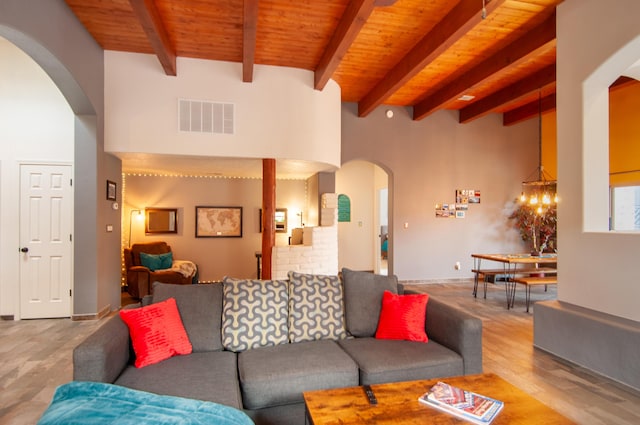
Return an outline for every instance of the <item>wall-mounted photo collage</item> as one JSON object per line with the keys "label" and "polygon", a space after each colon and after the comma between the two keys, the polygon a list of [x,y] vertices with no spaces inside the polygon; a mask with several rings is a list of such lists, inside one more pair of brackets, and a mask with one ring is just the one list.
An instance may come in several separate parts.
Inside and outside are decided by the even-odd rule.
{"label": "wall-mounted photo collage", "polygon": [[451,203],[444,203],[436,204],[435,209],[435,214],[437,218],[465,218],[468,210],[469,204],[479,204],[481,199],[480,194],[480,190],[470,189],[457,189],[455,192],[455,202]]}

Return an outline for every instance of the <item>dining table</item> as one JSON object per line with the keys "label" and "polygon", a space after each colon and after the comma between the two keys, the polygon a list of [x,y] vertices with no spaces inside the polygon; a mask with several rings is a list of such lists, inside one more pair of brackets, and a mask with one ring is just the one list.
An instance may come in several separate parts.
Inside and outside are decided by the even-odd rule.
{"label": "dining table", "polygon": [[[507,305],[507,309],[513,308],[517,282],[515,282],[515,276],[523,274],[530,275],[538,273],[551,274],[557,273],[555,267],[547,267],[557,264],[557,253],[551,253],[531,254],[525,253],[514,253],[510,254],[471,254],[474,261],[474,266],[472,270],[475,274],[474,297],[476,294],[479,275],[487,273],[491,270],[495,276],[496,269],[482,269],[483,262],[487,261],[501,263],[502,267],[502,273],[505,283],[505,292]],[[486,283],[485,285],[485,299],[486,297]]]}

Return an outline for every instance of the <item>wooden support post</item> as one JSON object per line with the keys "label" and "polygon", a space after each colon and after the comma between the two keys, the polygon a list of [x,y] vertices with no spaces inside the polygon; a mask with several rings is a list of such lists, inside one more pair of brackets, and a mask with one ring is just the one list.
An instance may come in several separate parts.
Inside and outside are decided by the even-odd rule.
{"label": "wooden support post", "polygon": [[276,172],[275,159],[263,159],[263,182],[262,221],[262,268],[261,279],[271,279],[272,273],[272,250],[275,243],[275,201],[276,179]]}

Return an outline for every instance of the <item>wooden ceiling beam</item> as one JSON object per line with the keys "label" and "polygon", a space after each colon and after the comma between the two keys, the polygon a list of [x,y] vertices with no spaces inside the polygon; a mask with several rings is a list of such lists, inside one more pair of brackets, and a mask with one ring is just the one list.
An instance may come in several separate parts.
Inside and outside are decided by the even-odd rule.
{"label": "wooden ceiling beam", "polygon": [[419,120],[434,112],[448,102],[459,97],[472,87],[498,72],[522,63],[527,57],[549,49],[549,45],[555,43],[556,33],[556,15],[554,11],[542,24],[527,33],[468,71],[458,78],[443,87],[414,106],[413,120]]}
{"label": "wooden ceiling beam", "polygon": [[459,110],[459,123],[466,123],[490,113],[494,110],[516,99],[538,91],[542,87],[556,82],[556,65],[552,64],[523,79],[512,84],[490,95]]}
{"label": "wooden ceiling beam", "polygon": [[129,0],[130,4],[150,43],[164,70],[167,75],[173,76],[177,76],[176,53],[170,42],[168,34],[153,0]]}
{"label": "wooden ceiling beam", "polygon": [[316,90],[322,90],[342,60],[344,56],[364,25],[374,9],[376,2],[375,0],[354,0],[349,3],[336,28],[331,39],[326,47],[315,71],[314,78],[314,86]]}
{"label": "wooden ceiling beam", "polygon": [[259,0],[243,0],[243,35],[242,56],[243,82],[252,82],[255,59],[257,33],[258,7]]}
{"label": "wooden ceiling beam", "polygon": [[391,6],[396,3],[397,0],[375,0],[375,6],[378,7],[384,7]]}
{"label": "wooden ceiling beam", "polygon": [[[479,2],[464,0],[458,3],[434,28],[421,39],[408,54],[401,59],[373,89],[362,98],[358,105],[358,116],[363,117],[367,115],[416,75],[467,33],[471,29],[482,21],[482,9]],[[505,0],[493,0],[486,5],[487,15],[503,4]]]}
{"label": "wooden ceiling beam", "polygon": [[516,124],[539,115],[542,113],[555,110],[556,106],[556,93],[543,97],[543,98],[526,104],[504,113],[503,116],[503,125],[508,126]]}

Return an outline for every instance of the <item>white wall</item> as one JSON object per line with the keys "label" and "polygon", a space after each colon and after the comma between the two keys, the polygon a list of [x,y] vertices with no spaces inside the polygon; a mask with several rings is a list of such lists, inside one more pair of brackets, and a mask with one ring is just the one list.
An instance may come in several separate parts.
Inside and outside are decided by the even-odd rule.
{"label": "white wall", "polygon": [[0,116],[0,313],[4,315],[14,315],[18,318],[19,292],[19,265],[20,257],[18,250],[20,243],[18,226],[20,214],[19,207],[19,164],[23,162],[38,163],[73,163],[74,153],[74,115],[60,91],[40,66],[13,44],[0,37]]}
{"label": "white wall", "polygon": [[608,232],[608,86],[640,58],[640,27],[638,23],[640,4],[637,0],[617,0],[611,3],[594,0],[566,0],[557,7],[557,115],[558,147],[558,190],[561,201],[558,208],[559,233],[558,296],[560,300],[633,320],[639,321],[640,275],[637,262],[640,251],[640,234],[627,234]]}
{"label": "white wall", "polygon": [[[236,63],[178,58],[178,77],[166,76],[159,65],[156,56],[105,51],[105,149],[110,152],[137,152],[209,156],[289,159],[304,160],[325,164],[329,170],[340,166],[340,87],[331,80],[321,92],[313,89],[313,72],[299,69],[256,65],[253,83],[243,83],[241,77],[242,63]],[[177,101],[182,98],[235,104],[235,135],[180,132],[178,128]]]}

